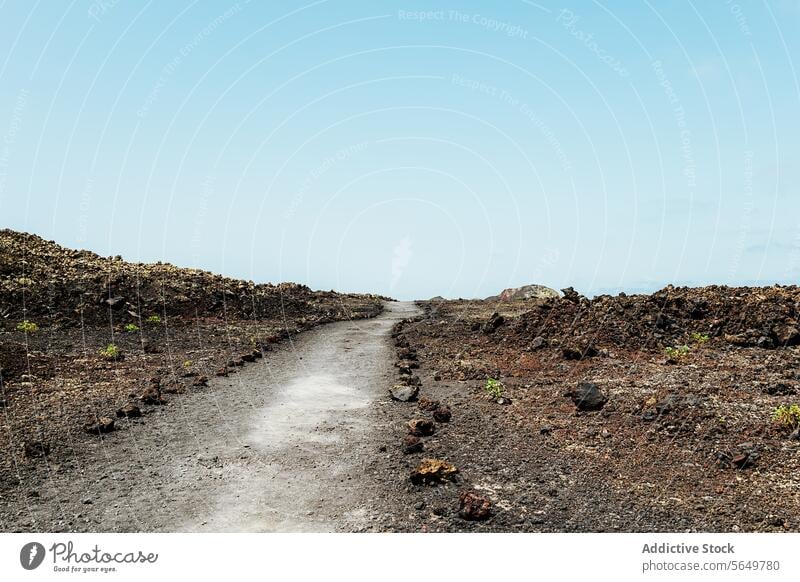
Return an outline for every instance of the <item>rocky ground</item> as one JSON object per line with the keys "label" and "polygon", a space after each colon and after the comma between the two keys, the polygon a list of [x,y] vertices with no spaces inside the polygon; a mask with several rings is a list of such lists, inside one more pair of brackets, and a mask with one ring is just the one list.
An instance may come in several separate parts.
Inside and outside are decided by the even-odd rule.
{"label": "rocky ground", "polygon": [[72,251],[33,235],[4,230],[0,232],[0,451],[0,500],[13,494],[28,475],[45,466],[64,468],[105,432],[126,430],[132,422],[146,425],[149,414],[179,402],[183,394],[207,390],[210,379],[233,374],[299,333],[329,322],[376,316],[383,309],[383,297],[316,292],[298,284],[259,285],[165,264],[132,264],[117,258],[103,258],[87,251]]}
{"label": "rocky ground", "polygon": [[[568,288],[562,297],[513,301],[421,301],[425,313],[396,327],[398,382],[415,390],[396,393],[410,402],[395,401],[391,421],[386,423],[386,485],[405,510],[392,513],[379,530],[412,531],[800,531],[800,442],[795,425],[774,420],[775,409],[800,402],[799,288],[778,286],[769,288],[668,288],[651,295],[586,298]],[[488,378],[501,382],[493,396],[486,392]]]}
{"label": "rocky ground", "polygon": [[800,409],[789,407],[800,403],[800,288],[667,288],[651,295],[586,298],[569,288],[560,294],[532,285],[482,301],[432,301],[385,306],[384,297],[317,292],[296,284],[258,285],[162,264],[142,265],[66,249],[31,235],[0,230],[0,531],[278,531],[800,531]]}

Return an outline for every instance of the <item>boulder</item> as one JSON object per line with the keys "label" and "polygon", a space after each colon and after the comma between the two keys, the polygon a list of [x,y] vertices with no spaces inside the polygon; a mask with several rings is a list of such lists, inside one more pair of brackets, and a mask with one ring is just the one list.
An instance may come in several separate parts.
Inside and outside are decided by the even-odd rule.
{"label": "boulder", "polygon": [[145,404],[152,405],[163,405],[166,401],[162,396],[161,391],[160,384],[151,384],[143,393],[139,399]]}
{"label": "boulder", "polygon": [[417,386],[398,384],[389,389],[391,399],[403,402],[410,402],[416,400],[419,392],[419,387]]}
{"label": "boulder", "polygon": [[412,454],[422,452],[424,447],[423,441],[418,437],[410,434],[406,435],[403,441],[403,450],[404,454]]}
{"label": "boulder", "polygon": [[490,499],[475,492],[469,491],[463,491],[459,497],[459,514],[463,519],[471,521],[480,521],[488,519],[491,515],[491,510],[492,504]]}
{"label": "boulder", "polygon": [[490,317],[481,327],[481,331],[486,334],[494,333],[497,329],[505,323],[505,318],[501,315],[495,311]]}
{"label": "boulder", "polygon": [[423,460],[411,473],[410,478],[413,484],[434,484],[446,481],[454,481],[459,470],[453,465],[443,460],[427,458]]}
{"label": "boulder", "polygon": [[141,411],[139,407],[131,403],[128,403],[116,411],[116,416],[122,418],[136,418],[141,417]]}
{"label": "boulder", "polygon": [[435,431],[435,426],[433,421],[425,419],[412,419],[407,424],[410,434],[420,437],[433,435]]}
{"label": "boulder", "polygon": [[451,420],[452,414],[450,408],[446,406],[442,406],[434,409],[433,416],[435,421],[441,423],[446,423]]}
{"label": "boulder", "polygon": [[573,390],[569,394],[578,410],[587,411],[594,411],[602,409],[607,402],[607,397],[601,391],[597,385],[591,382],[582,382]]}
{"label": "boulder", "polygon": [[555,290],[542,285],[530,284],[524,286],[508,288],[503,290],[495,299],[503,301],[559,298],[559,293]]}
{"label": "boulder", "polygon": [[84,431],[90,434],[106,434],[112,432],[115,428],[115,421],[109,417],[91,417],[84,423],[83,427]]}

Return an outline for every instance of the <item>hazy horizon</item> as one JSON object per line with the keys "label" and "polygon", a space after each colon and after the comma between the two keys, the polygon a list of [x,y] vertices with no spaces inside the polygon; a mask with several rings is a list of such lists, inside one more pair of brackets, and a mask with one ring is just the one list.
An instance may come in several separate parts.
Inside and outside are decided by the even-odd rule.
{"label": "hazy horizon", "polygon": [[54,6],[5,3],[0,37],[0,226],[38,234],[66,246],[145,262],[162,261],[261,282],[297,281],[313,288],[378,293],[402,299],[491,296],[504,288],[536,283],[559,289],[570,285],[586,295],[657,290],[667,284],[767,284],[796,282],[800,269],[800,168],[800,87],[792,55],[800,54],[800,3],[794,0],[760,4],[519,2],[497,5],[475,2],[375,3],[319,1],[311,3],[147,3],[93,2]]}

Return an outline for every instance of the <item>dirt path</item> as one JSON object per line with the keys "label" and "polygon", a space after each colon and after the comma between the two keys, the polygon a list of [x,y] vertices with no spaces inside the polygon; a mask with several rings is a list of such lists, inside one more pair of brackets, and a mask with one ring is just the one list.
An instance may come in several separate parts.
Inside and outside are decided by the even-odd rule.
{"label": "dirt path", "polygon": [[388,303],[385,313],[374,319],[335,323],[306,333],[230,378],[213,379],[208,390],[186,395],[103,440],[92,441],[82,455],[65,467],[50,466],[49,476],[36,491],[23,492],[9,503],[4,530],[85,531],[347,531],[362,529],[370,518],[366,509],[374,495],[364,477],[379,445],[373,434],[374,403],[384,398],[393,376],[393,351],[387,337],[395,321],[418,313],[413,303]]}

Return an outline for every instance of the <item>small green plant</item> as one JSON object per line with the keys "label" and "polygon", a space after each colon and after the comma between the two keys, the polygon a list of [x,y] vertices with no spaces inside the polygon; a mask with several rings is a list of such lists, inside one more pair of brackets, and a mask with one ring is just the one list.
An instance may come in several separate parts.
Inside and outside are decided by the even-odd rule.
{"label": "small green plant", "polygon": [[37,324],[33,322],[27,320],[23,320],[23,321],[17,324],[16,328],[18,331],[22,331],[26,333],[32,333],[37,332],[39,328]]}
{"label": "small green plant", "polygon": [[161,323],[161,319],[159,315],[155,314],[147,317],[146,322],[152,324],[157,324]]}
{"label": "small green plant", "polygon": [[710,337],[709,335],[697,332],[692,332],[690,335],[691,340],[693,343],[701,345],[709,341]]}
{"label": "small green plant", "polygon": [[791,429],[797,429],[800,425],[800,407],[796,403],[791,405],[782,405],[776,408],[773,414],[773,419],[778,423],[782,425],[787,426]]}
{"label": "small green plant", "polygon": [[192,366],[192,362],[191,360],[187,360],[183,362],[183,367],[186,369],[190,368]]}
{"label": "small green plant", "polygon": [[494,398],[501,398],[504,388],[503,383],[493,378],[488,378],[486,382],[485,389],[488,395]]}
{"label": "small green plant", "polygon": [[140,328],[136,325],[132,323],[128,323],[130,324],[126,324],[124,328],[126,332],[131,333],[137,332]]}
{"label": "small green plant", "polygon": [[665,349],[665,353],[669,361],[676,362],[681,360],[687,356],[690,350],[689,345],[681,345],[683,346],[667,347]]}
{"label": "small green plant", "polygon": [[113,343],[108,345],[99,351],[101,357],[107,360],[116,360],[120,358],[121,352],[119,348]]}

